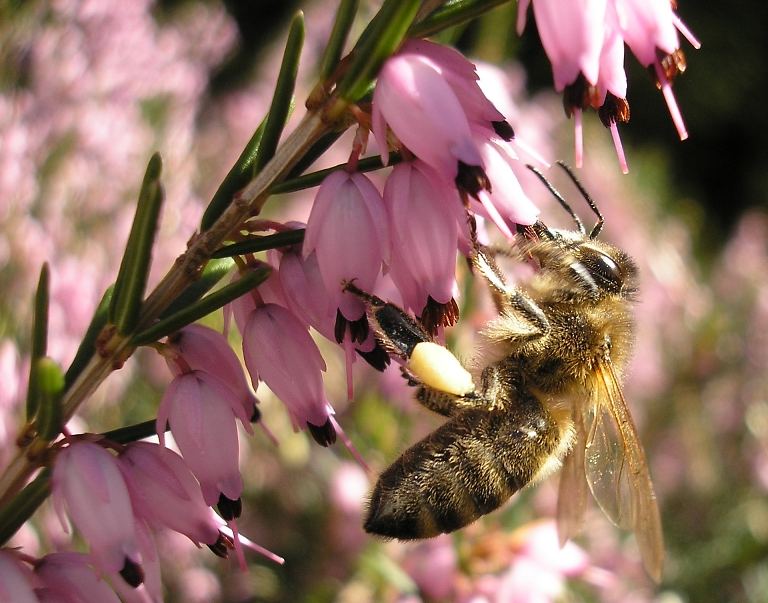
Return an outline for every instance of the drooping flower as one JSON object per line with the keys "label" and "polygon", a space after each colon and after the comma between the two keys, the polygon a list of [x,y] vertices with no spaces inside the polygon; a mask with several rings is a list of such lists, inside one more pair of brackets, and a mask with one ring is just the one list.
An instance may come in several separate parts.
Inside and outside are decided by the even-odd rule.
{"label": "drooping flower", "polygon": [[472,204],[476,212],[491,219],[508,238],[512,239],[515,225],[529,225],[534,223],[540,212],[523,190],[512,167],[515,162],[520,163],[516,153],[510,145],[496,136],[493,132],[477,128],[475,132],[476,139],[481,150],[488,178],[492,186],[490,191],[481,190]]}
{"label": "drooping flower", "polygon": [[94,560],[107,571],[121,574],[130,585],[137,586],[142,580],[141,558],[137,547],[133,512],[127,487],[114,456],[95,443],[79,440],[62,449],[56,457],[52,480],[52,492],[58,513],[64,522],[63,511],[65,507],[68,515],[90,546]]}
{"label": "drooping flower", "polygon": [[183,459],[170,449],[150,442],[135,442],[128,445],[118,458],[122,470],[130,491],[133,507],[137,515],[145,519],[152,527],[170,529],[185,535],[194,542],[212,545],[220,538],[219,530],[203,498],[199,484]]}
{"label": "drooping flower", "polygon": [[[594,86],[598,78],[600,57],[604,38],[604,29],[607,0],[576,0],[564,3],[554,0],[532,0],[534,16],[542,45],[552,65],[554,83],[556,91],[561,92],[581,75]],[[520,2],[518,9],[523,16],[529,2]]]}
{"label": "drooping flower", "polygon": [[307,259],[314,250],[316,254],[319,270],[332,303],[346,320],[352,322],[357,321],[364,316],[364,306],[358,298],[343,289],[344,282],[353,281],[361,290],[372,291],[381,270],[382,264],[388,260],[389,237],[386,216],[381,195],[371,181],[362,174],[338,170],[329,175],[320,186],[307,223],[302,255]]}
{"label": "drooping flower", "polygon": [[[57,601],[75,601],[89,603],[120,603],[119,598],[104,580],[100,578],[90,563],[91,559],[85,554],[70,552],[51,553],[44,557],[35,569],[35,573],[40,579],[44,585],[44,590],[50,591],[55,597]],[[50,600],[41,596],[41,600]]]}
{"label": "drooping flower", "polygon": [[[246,319],[243,331],[243,347],[246,366],[252,374],[257,374],[286,406],[289,411],[294,428],[299,429],[309,426],[319,430],[330,424],[330,416],[333,412],[327,399],[323,386],[322,373],[326,368],[325,362],[307,330],[306,326],[286,308],[277,304],[256,305]],[[335,433],[325,438],[325,446],[335,439]]]}
{"label": "drooping flower", "polygon": [[[652,67],[659,87],[663,94],[672,118],[681,140],[686,139],[688,135],[683,119],[671,88],[672,80],[686,69],[685,57],[680,49],[677,31],[682,25],[673,12],[673,4],[668,0],[614,0],[616,8],[617,26],[625,42],[640,63],[646,67]],[[688,39],[696,49],[700,46],[699,42],[689,34]]]}
{"label": "drooping flower", "polygon": [[199,480],[205,503],[210,506],[217,505],[227,520],[238,516],[243,483],[238,467],[239,451],[236,417],[244,423],[248,421],[240,400],[227,385],[211,374],[203,371],[192,371],[177,376],[166,389],[158,409],[157,428],[160,444],[164,446],[166,422],[170,425],[170,429],[186,463]]}
{"label": "drooping flower", "polygon": [[580,0],[564,3],[553,0],[522,0],[518,5],[517,33],[522,33],[528,6],[532,4],[537,27],[543,47],[552,65],[555,88],[564,93],[563,99],[566,115],[574,117],[576,165],[581,166],[583,154],[581,113],[589,107],[597,109],[604,125],[610,129],[623,172],[628,171],[616,124],[629,122],[629,104],[626,99],[626,76],[623,65],[624,43],[628,45],[642,65],[650,67],[664,96],[681,140],[688,136],[671,89],[671,81],[686,68],[685,58],[679,46],[677,31],[681,31],[696,49],[701,45],[674,13],[670,0]]}
{"label": "drooping flower", "polygon": [[336,318],[336,310],[328,293],[320,270],[316,252],[314,251],[305,257],[298,247],[281,249],[278,262],[278,271],[279,277],[288,307],[296,316],[304,320],[329,340],[334,340],[334,326]]}
{"label": "drooping flower", "polygon": [[495,107],[492,101],[488,99],[479,85],[479,78],[475,65],[454,48],[422,39],[409,39],[402,46],[400,53],[410,53],[427,57],[439,68],[446,81],[454,92],[470,122],[475,122],[487,127],[505,120],[505,116]]}
{"label": "drooping flower", "polygon": [[457,308],[453,298],[458,240],[458,222],[467,219],[456,189],[425,164],[418,161],[396,164],[387,180],[384,192],[392,244],[390,275],[401,293],[405,307],[422,316],[422,320],[433,317],[424,325],[434,333],[440,325],[451,326],[457,318]]}
{"label": "drooping flower", "polygon": [[123,603],[163,603],[160,561],[154,538],[145,521],[137,518],[136,525],[137,543],[142,556],[142,565],[144,572],[144,582],[137,588],[129,588],[122,580],[110,579],[111,586],[119,596]]}
{"label": "drooping flower", "polygon": [[[169,339],[169,343],[178,351],[186,365],[193,370],[201,370],[212,374],[233,390],[241,401],[245,412],[250,420],[258,411],[256,407],[257,399],[248,384],[241,364],[225,337],[220,333],[210,328],[197,324],[190,324]],[[178,374],[183,371],[175,362],[168,362],[169,366],[174,374]],[[243,426],[250,433],[252,429],[249,421]]]}
{"label": "drooping flower", "polygon": [[388,149],[386,129],[387,124],[399,140],[414,155],[432,167],[444,178],[451,181],[468,177],[463,172],[482,171],[482,160],[472,138],[469,121],[463,106],[442,70],[435,62],[423,54],[406,50],[389,58],[380,71],[373,97],[372,114],[372,129],[380,147],[382,159],[386,164]]}

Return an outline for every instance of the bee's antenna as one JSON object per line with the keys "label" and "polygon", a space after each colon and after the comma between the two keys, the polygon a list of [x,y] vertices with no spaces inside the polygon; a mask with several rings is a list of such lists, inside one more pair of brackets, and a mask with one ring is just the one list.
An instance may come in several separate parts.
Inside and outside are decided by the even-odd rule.
{"label": "bee's antenna", "polygon": [[586,231],[584,225],[568,203],[547,178],[534,166],[526,163],[526,167],[536,175],[571,217],[575,223],[579,231],[582,235],[586,235]]}
{"label": "bee's antenna", "polygon": [[[580,192],[589,206],[598,218],[598,220],[592,229],[589,235],[590,240],[596,238],[601,231],[604,223],[604,218],[594,201],[571,169],[565,162],[558,160],[557,164],[563,169]],[[580,230],[584,233],[583,228]]]}

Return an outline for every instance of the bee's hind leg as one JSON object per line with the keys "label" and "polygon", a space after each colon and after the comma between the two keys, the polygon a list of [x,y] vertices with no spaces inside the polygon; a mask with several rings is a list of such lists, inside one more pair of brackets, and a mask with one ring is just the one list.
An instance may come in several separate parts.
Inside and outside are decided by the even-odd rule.
{"label": "bee's hind leg", "polygon": [[377,340],[384,349],[391,355],[396,356],[405,361],[409,360],[415,348],[419,343],[432,342],[432,338],[417,320],[413,318],[395,304],[385,301],[378,297],[360,289],[349,281],[345,285],[345,289],[362,299],[366,306],[366,313]]}
{"label": "bee's hind leg", "polygon": [[479,399],[475,392],[475,385],[470,374],[448,349],[436,343],[419,322],[397,306],[361,290],[351,283],[347,283],[344,288],[362,299],[365,303],[369,322],[379,343],[388,353],[401,359],[405,364],[403,375],[411,385],[420,387],[416,397],[424,406],[448,417],[455,409],[477,404]]}

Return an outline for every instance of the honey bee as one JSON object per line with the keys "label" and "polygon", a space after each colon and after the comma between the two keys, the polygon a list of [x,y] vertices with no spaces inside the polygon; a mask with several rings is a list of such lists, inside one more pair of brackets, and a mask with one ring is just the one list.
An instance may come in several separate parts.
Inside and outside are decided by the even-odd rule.
{"label": "honey bee", "polygon": [[664,553],[660,516],[643,449],[621,389],[621,379],[633,342],[632,302],[637,294],[638,273],[633,260],[621,250],[596,239],[604,220],[597,207],[572,173],[565,168],[598,218],[590,233],[556,190],[537,172],[578,226],[578,231],[555,230],[539,222],[518,232],[513,252],[521,260],[532,261],[538,269],[524,288],[508,284],[489,250],[476,245],[470,259],[475,272],[486,282],[499,313],[482,331],[484,342],[470,373],[448,350],[435,343],[424,327],[397,306],[347,284],[347,288],[365,301],[368,317],[380,345],[404,363],[403,373],[417,389],[416,398],[424,407],[448,418],[444,424],[407,450],[381,474],[372,492],[364,526],[369,533],[405,540],[427,538],[457,530],[499,507],[517,491],[562,467],[557,514],[561,545],[581,529],[589,491],[608,518],[617,526],[634,531],[647,572],[656,581],[660,580]]}

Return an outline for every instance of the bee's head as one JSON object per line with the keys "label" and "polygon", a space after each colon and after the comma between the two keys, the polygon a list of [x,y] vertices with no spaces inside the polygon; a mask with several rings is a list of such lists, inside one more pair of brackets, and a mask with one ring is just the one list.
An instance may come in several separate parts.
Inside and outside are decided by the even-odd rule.
{"label": "bee's head", "polygon": [[537,232],[538,240],[534,242],[529,239],[522,243],[525,252],[537,261],[541,269],[541,277],[550,280],[550,289],[556,290],[560,296],[576,297],[598,301],[610,296],[615,296],[625,299],[632,299],[637,291],[638,272],[635,263],[626,253],[614,247],[578,232],[557,230],[544,227]]}

